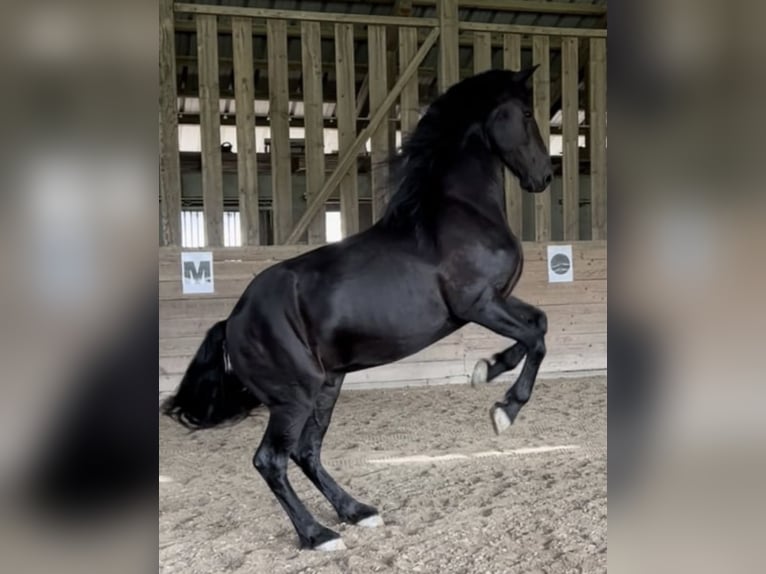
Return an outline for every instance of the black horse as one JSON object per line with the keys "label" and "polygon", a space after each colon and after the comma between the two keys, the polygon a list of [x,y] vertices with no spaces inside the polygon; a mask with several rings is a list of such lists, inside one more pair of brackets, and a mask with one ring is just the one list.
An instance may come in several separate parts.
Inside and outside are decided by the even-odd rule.
{"label": "black horse", "polygon": [[342,521],[371,527],[383,524],[375,508],[357,501],[337,484],[321,464],[320,451],[345,374],[395,361],[419,351],[472,321],[517,342],[488,361],[480,361],[473,372],[472,383],[486,382],[526,360],[518,380],[490,411],[496,433],[508,428],[529,398],[545,351],[546,317],[542,311],[510,295],[522,272],[521,242],[511,232],[504,213],[503,164],[509,168],[528,192],[542,192],[552,180],[552,164],[530,107],[531,92],[526,84],[536,68],[522,71],[491,70],[455,84],[432,103],[393,161],[393,194],[383,218],[366,231],[273,266],[254,278],[227,319],[212,326],[186,373],[177,392],[164,406],[164,411],[192,429],[209,427],[244,416],[261,403],[271,411],[268,426],[252,461],[292,521],[302,547],[330,550],[344,547],[338,534],[317,522],[297,496],[287,479],[287,463],[292,458],[334,507]]}

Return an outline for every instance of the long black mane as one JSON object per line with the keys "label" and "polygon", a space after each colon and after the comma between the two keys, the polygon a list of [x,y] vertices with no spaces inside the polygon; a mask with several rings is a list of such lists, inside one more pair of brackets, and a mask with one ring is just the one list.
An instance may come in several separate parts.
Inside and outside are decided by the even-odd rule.
{"label": "long black mane", "polygon": [[[466,135],[475,128],[479,128],[493,109],[516,92],[525,89],[512,81],[514,72],[507,70],[490,70],[453,86],[433,102],[420,120],[414,132],[405,139],[399,152],[389,160],[391,172],[389,184],[391,195],[381,222],[383,226],[421,229],[435,218],[442,186],[442,179],[453,165],[462,148]],[[519,93],[520,98],[527,95]]]}

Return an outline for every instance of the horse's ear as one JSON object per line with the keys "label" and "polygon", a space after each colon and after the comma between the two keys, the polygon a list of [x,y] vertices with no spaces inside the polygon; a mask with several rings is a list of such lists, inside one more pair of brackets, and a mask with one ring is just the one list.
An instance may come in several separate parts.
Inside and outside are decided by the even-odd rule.
{"label": "horse's ear", "polygon": [[540,64],[536,64],[532,66],[519,71],[514,74],[514,82],[521,84],[525,84],[538,68]]}

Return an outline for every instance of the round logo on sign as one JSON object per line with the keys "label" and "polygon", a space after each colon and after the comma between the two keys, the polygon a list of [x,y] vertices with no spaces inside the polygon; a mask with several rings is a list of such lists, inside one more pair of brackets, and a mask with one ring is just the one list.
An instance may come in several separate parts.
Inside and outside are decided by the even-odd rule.
{"label": "round logo on sign", "polygon": [[559,275],[563,275],[567,273],[571,266],[571,262],[569,258],[563,254],[559,253],[554,255],[551,259],[551,268],[553,272]]}

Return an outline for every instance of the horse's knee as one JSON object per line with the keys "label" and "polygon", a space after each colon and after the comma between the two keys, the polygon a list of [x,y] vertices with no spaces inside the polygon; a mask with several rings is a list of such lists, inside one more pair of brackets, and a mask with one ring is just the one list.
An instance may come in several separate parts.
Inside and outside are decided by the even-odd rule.
{"label": "horse's knee", "polygon": [[280,463],[279,459],[274,452],[268,449],[259,448],[256,452],[253,458],[253,465],[262,477],[268,480],[279,475],[285,465]]}
{"label": "horse's knee", "polygon": [[543,335],[547,334],[548,326],[548,322],[546,313],[540,310],[536,318],[536,327],[541,333]]}

